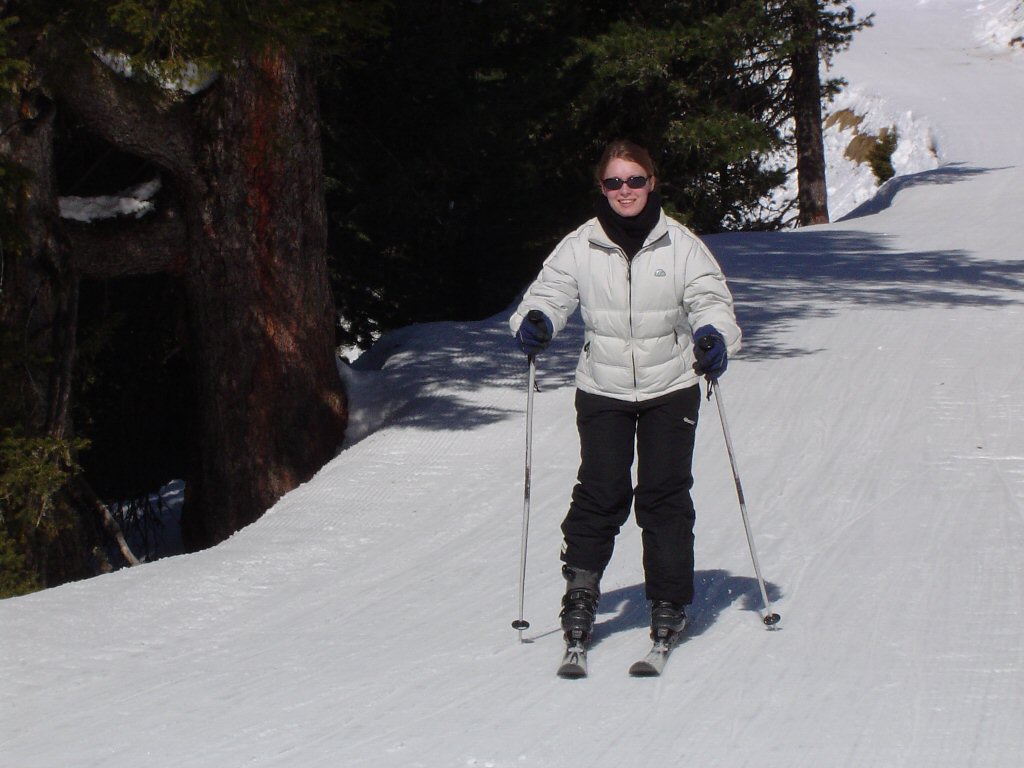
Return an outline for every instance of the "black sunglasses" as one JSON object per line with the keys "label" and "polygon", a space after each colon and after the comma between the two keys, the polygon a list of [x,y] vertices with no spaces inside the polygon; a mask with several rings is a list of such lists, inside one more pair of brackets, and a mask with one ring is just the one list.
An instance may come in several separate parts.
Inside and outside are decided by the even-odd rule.
{"label": "black sunglasses", "polygon": [[601,183],[606,190],[612,191],[619,190],[625,184],[632,189],[641,189],[647,184],[649,177],[636,175],[638,176],[632,176],[625,180],[618,177],[605,178]]}

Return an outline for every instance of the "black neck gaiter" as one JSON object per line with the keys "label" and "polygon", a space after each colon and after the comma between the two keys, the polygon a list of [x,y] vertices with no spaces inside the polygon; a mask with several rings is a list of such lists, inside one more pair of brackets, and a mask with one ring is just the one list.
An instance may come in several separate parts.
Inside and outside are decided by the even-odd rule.
{"label": "black neck gaiter", "polygon": [[660,196],[656,190],[650,193],[645,208],[635,217],[625,217],[615,212],[606,198],[602,195],[596,203],[596,216],[611,240],[622,248],[629,259],[633,258],[643,245],[647,237],[658,222],[661,206]]}

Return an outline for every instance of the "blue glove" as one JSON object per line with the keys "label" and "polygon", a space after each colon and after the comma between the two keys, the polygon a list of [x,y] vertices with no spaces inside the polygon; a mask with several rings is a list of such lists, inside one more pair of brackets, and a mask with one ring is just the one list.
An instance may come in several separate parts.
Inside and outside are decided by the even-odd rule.
{"label": "blue glove", "polygon": [[694,334],[694,353],[696,361],[693,367],[696,374],[705,376],[711,380],[716,380],[725,372],[728,362],[728,356],[725,340],[721,333],[711,325],[706,325],[697,329]]}
{"label": "blue glove", "polygon": [[515,338],[524,352],[530,357],[534,357],[548,346],[553,336],[553,323],[542,311],[534,309],[529,311],[520,326]]}

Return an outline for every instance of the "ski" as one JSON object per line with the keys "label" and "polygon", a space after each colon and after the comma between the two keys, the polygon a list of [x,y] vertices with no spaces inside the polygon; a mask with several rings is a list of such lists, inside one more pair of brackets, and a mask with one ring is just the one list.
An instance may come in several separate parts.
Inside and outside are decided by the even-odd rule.
{"label": "ski", "polygon": [[588,672],[587,667],[587,648],[578,642],[568,643],[557,673],[559,677],[567,679],[576,679],[586,677]]}
{"label": "ski", "polygon": [[660,676],[672,651],[676,645],[678,638],[678,632],[671,637],[654,641],[651,649],[644,658],[632,664],[629,670],[630,675],[636,677],[653,677]]}

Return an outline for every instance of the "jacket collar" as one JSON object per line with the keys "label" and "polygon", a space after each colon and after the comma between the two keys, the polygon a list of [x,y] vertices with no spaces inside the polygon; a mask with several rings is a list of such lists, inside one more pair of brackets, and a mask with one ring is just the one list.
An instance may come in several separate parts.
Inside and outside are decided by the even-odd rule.
{"label": "jacket collar", "polygon": [[[622,249],[611,240],[598,219],[595,217],[590,220],[592,225],[589,241],[594,245],[606,250],[612,250],[621,252]],[[645,240],[641,250],[653,244],[668,234],[667,218],[664,210],[660,210],[658,220]]]}

